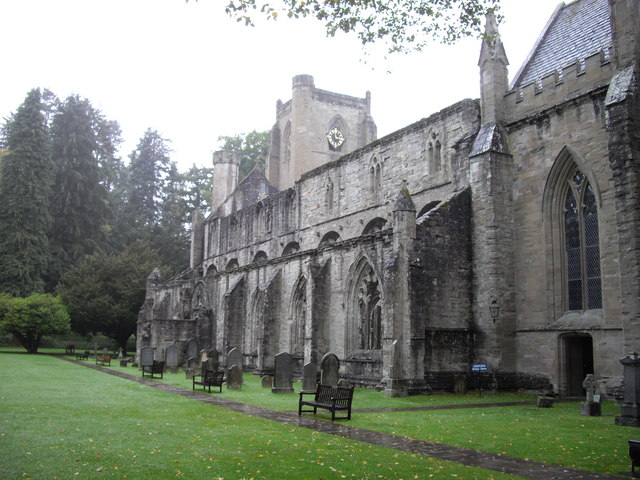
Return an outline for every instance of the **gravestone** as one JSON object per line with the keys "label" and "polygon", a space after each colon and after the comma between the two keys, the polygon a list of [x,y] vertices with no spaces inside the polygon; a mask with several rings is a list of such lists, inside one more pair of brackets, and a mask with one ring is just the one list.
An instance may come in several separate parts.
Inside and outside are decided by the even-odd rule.
{"label": "gravestone", "polygon": [[237,365],[241,370],[243,365],[242,362],[242,355],[241,351],[237,348],[233,348],[227,353],[226,364],[227,369],[230,369],[233,365]]}
{"label": "gravestone", "polygon": [[186,359],[195,358],[198,356],[198,347],[197,340],[193,338],[192,338],[187,341],[186,352]]}
{"label": "gravestone", "polygon": [[288,393],[293,392],[293,358],[291,354],[287,352],[281,352],[275,356],[274,379],[274,384],[272,388],[272,393]]}
{"label": "gravestone", "polygon": [[537,407],[542,408],[552,408],[553,406],[554,401],[554,397],[548,396],[538,396],[537,399]]}
{"label": "gravestone", "polygon": [[326,353],[323,357],[320,364],[321,384],[336,387],[338,383],[339,377],[339,372],[340,362],[338,358],[335,354],[331,353]]}
{"label": "gravestone", "polygon": [[165,353],[166,357],[166,362],[165,364],[168,371],[172,373],[177,373],[178,369],[178,348],[176,344],[172,345],[169,345],[166,349]]}
{"label": "gravestone", "polygon": [[455,374],[454,377],[454,393],[457,394],[466,394],[467,392],[467,375],[465,374]]}
{"label": "gravestone", "polygon": [[194,357],[192,357],[187,359],[186,364],[185,370],[186,378],[189,379],[193,378],[194,375],[200,373],[198,370],[199,370],[198,365],[198,359]]}
{"label": "gravestone", "polygon": [[149,366],[153,364],[154,356],[154,352],[152,347],[142,347],[140,350],[140,360],[141,366]]}
{"label": "gravestone", "polygon": [[230,389],[241,389],[243,381],[243,373],[241,367],[234,363],[229,370],[228,368],[227,381],[227,387]]}
{"label": "gravestone", "polygon": [[103,355],[105,355],[109,354],[109,349],[106,347],[104,347],[103,350]]}
{"label": "gravestone", "polygon": [[219,353],[215,348],[211,348],[207,353],[209,359],[213,361],[216,365],[216,369],[218,368],[219,362]]}
{"label": "gravestone", "polygon": [[317,383],[317,367],[314,361],[309,363],[305,364],[303,368],[303,383],[302,390],[306,392],[312,392],[316,391]]}
{"label": "gravestone", "polygon": [[217,371],[219,366],[219,365],[218,361],[212,358],[208,358],[202,365],[202,368],[203,372],[208,371],[206,370],[213,371]]}
{"label": "gravestone", "polygon": [[338,381],[338,386],[347,388],[351,387],[350,381],[349,383],[345,378],[340,378]]}
{"label": "gravestone", "polygon": [[640,392],[640,357],[636,351],[618,360],[623,365],[624,387],[624,395],[623,402],[621,406],[621,415],[615,418],[616,425],[629,426],[640,426]]}
{"label": "gravestone", "polygon": [[601,416],[601,408],[599,391],[593,374],[587,374],[583,383],[583,388],[585,388],[586,394],[586,401],[581,403],[580,411],[582,416]]}
{"label": "gravestone", "polygon": [[273,386],[273,380],[272,376],[268,375],[264,375],[261,379],[261,384],[262,388],[272,388]]}

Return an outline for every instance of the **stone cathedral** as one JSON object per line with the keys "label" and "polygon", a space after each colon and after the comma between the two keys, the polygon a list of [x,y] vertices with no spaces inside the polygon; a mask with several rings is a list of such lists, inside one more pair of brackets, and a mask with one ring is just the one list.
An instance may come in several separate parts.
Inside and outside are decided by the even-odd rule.
{"label": "stone cathedral", "polygon": [[377,138],[368,91],[362,99],[318,89],[311,75],[295,76],[290,101],[278,101],[265,173],[255,170],[238,183],[239,156],[229,151],[214,152],[213,213],[194,213],[190,268],[171,279],[162,279],[156,270],[148,279],[146,298],[138,319],[137,348],[152,346],[156,359],[163,359],[167,346],[176,345],[184,363],[187,341],[195,339],[200,350],[216,349],[223,364],[227,352],[236,346],[243,354],[243,370],[260,374],[273,373],[275,354],[291,352],[297,372],[331,352],[340,358],[340,375],[353,384],[378,388],[390,395],[452,390],[460,378],[471,378],[473,367],[485,366],[495,389],[551,392],[567,396],[581,395],[584,375],[593,373],[603,393],[617,391],[622,381],[621,356],[640,350],[640,91],[637,84],[640,55],[640,4],[635,0],[577,0],[557,7],[511,84],[508,80],[508,59],[494,19],[488,17],[479,57],[480,99],[465,99],[382,138]]}

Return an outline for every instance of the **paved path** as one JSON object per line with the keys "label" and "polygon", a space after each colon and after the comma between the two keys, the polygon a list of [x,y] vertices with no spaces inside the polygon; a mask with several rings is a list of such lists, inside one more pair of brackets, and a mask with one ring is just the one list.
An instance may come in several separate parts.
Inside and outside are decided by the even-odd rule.
{"label": "paved path", "polygon": [[[138,382],[156,389],[249,415],[295,426],[407,452],[514,475],[535,480],[613,480],[628,479],[630,476],[618,476],[592,473],[529,460],[470,449],[412,439],[350,426],[345,423],[332,422],[307,416],[298,416],[297,412],[279,411],[233,401],[226,398],[193,391],[116,370],[97,366],[63,357],[69,361],[126,379]],[[438,407],[417,407],[403,410],[409,411],[431,409],[492,407],[518,404],[516,401],[500,404],[457,405]],[[396,409],[377,409],[374,411],[396,411]]]}

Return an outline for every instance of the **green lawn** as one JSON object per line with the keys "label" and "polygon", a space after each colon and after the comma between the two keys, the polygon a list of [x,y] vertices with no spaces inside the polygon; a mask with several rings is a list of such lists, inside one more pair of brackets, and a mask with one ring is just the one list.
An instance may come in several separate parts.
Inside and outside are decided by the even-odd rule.
{"label": "green lawn", "polygon": [[[517,477],[422,457],[251,417],[201,403],[43,355],[0,355],[0,478],[177,478],[310,478],[412,478],[501,479]],[[635,438],[636,428],[614,426],[613,419],[620,409],[605,401],[602,417],[582,417],[577,403],[557,403],[552,410],[526,406],[410,412],[356,413],[349,425],[425,440],[515,456],[602,473],[629,472],[626,439]],[[533,400],[527,395],[439,395],[392,398],[371,390],[357,389],[353,401],[356,409]],[[273,394],[261,388],[259,378],[247,374],[242,390],[210,394],[280,410],[297,410],[297,394]],[[182,373],[165,375],[165,382],[190,389],[191,384]],[[139,376],[137,368],[115,366],[111,368]]]}
{"label": "green lawn", "polygon": [[79,478],[160,479],[181,477],[191,479],[271,479],[396,478],[401,479],[428,478],[491,479],[500,480],[515,477],[414,455],[252,417],[156,390],[146,386],[44,355],[24,355],[0,354],[0,479],[68,479]]}

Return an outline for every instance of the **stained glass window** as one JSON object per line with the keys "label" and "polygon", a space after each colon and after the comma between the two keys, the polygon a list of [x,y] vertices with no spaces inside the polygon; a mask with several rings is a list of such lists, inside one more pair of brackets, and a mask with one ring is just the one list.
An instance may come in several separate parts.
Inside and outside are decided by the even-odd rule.
{"label": "stained glass window", "polygon": [[566,260],[566,269],[567,293],[566,298],[568,310],[602,309],[602,299],[598,221],[596,199],[592,188],[582,172],[577,170],[571,178],[564,202],[564,233]]}

